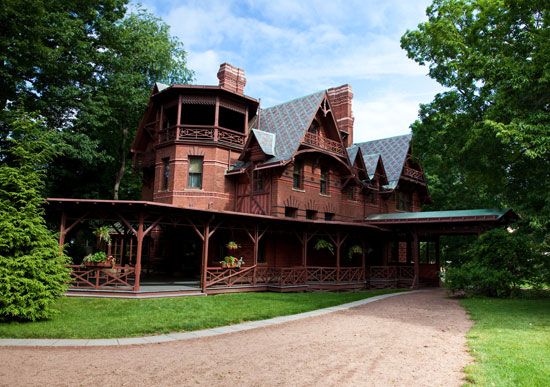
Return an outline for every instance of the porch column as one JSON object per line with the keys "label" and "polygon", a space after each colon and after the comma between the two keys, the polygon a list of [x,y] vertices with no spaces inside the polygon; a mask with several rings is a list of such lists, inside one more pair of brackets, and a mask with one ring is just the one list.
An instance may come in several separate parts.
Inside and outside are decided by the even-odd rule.
{"label": "porch column", "polygon": [[202,237],[203,243],[202,253],[201,266],[201,290],[204,292],[206,288],[207,270],[208,255],[209,249],[210,227],[210,222],[207,222],[204,227],[203,238]]}
{"label": "porch column", "polygon": [[336,260],[337,282],[341,281],[340,280],[340,252],[341,240],[341,236],[339,232],[338,232],[336,236]]}
{"label": "porch column", "polygon": [[364,241],[361,242],[362,253],[361,260],[361,264],[363,272],[363,276],[362,280],[365,280],[366,278],[366,256],[365,252],[366,248],[366,245]]}
{"label": "porch column", "polygon": [[59,255],[63,255],[63,246],[65,243],[66,229],[65,231],[66,225],[66,213],[63,211],[61,215],[60,227],[59,236]]}
{"label": "porch column", "polygon": [[307,249],[309,240],[307,232],[303,232],[302,243],[302,265],[303,267],[307,267]]}
{"label": "porch column", "polygon": [[143,213],[139,213],[139,220],[137,234],[136,233],[137,241],[136,261],[135,264],[135,281],[133,289],[135,291],[139,291],[140,287],[141,262],[142,254],[142,249],[144,234],[144,217]]}
{"label": "porch column", "polygon": [[419,253],[418,248],[419,250],[418,236],[416,232],[417,231],[413,231],[412,236],[412,246],[411,257],[414,262],[414,274],[413,283],[411,287],[412,288],[418,288],[419,286]]}
{"label": "porch column", "polygon": [[434,242],[435,258],[436,264],[439,270],[440,264],[440,237],[441,236],[437,235]]}

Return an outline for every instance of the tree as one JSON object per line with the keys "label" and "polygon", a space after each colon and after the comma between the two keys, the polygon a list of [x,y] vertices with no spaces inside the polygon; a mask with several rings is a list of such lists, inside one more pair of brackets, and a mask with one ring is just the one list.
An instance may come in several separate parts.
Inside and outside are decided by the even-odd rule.
{"label": "tree", "polygon": [[429,75],[448,89],[438,94],[432,102],[421,106],[419,118],[412,126],[414,151],[424,164],[429,181],[434,204],[432,208],[513,207],[522,217],[521,230],[550,251],[550,28],[550,11],[545,0],[435,0],[427,10],[428,21],[419,25],[416,30],[405,32],[400,43],[411,58],[420,64],[429,66]]}
{"label": "tree", "polygon": [[48,166],[47,193],[52,196],[117,197],[126,175],[127,186],[124,190],[126,196],[137,195],[138,190],[132,187],[132,174],[127,174],[126,161],[131,138],[145,107],[154,81],[188,83],[194,74],[186,68],[186,54],[181,43],[170,36],[168,26],[159,19],[140,9],[133,13],[127,13],[127,0],[62,1],[56,2],[37,0],[32,2],[32,12],[28,12],[29,4],[24,0],[4,0],[0,17],[0,105],[3,109],[0,116],[16,109],[37,113],[51,130],[55,129],[60,139],[65,143],[64,152]]}
{"label": "tree", "polygon": [[43,216],[44,212],[42,194],[46,168],[51,159],[60,151],[55,134],[45,129],[42,122],[21,112],[12,112],[9,124],[11,130],[9,136],[2,138],[0,155],[0,320],[35,320],[45,318],[52,314],[52,305],[66,290],[69,279],[69,273],[65,266],[67,262],[66,256],[60,254],[56,236],[47,229]]}

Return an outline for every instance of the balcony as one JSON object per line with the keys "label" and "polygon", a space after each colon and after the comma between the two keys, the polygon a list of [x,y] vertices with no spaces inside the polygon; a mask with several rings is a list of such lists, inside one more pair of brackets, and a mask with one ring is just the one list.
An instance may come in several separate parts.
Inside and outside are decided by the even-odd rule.
{"label": "balcony", "polygon": [[208,142],[212,142],[242,149],[245,142],[245,134],[226,128],[211,126],[198,126],[176,125],[160,131],[159,140],[159,144],[175,141]]}
{"label": "balcony", "polygon": [[340,156],[345,156],[346,154],[345,149],[340,142],[329,139],[318,135],[313,133],[307,132],[304,139],[304,144],[326,151],[336,154]]}
{"label": "balcony", "polygon": [[420,171],[409,167],[405,166],[403,170],[403,176],[404,176],[422,183],[425,183],[424,173]]}

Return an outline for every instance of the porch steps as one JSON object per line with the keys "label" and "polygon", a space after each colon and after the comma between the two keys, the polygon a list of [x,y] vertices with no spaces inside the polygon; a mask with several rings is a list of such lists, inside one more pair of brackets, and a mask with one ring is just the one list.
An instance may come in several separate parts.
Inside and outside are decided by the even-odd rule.
{"label": "porch steps", "polygon": [[141,291],[135,292],[132,290],[124,290],[92,289],[70,289],[64,294],[69,297],[81,297],[104,298],[140,299],[159,298],[179,297],[190,296],[207,296],[200,289],[186,290],[158,291]]}

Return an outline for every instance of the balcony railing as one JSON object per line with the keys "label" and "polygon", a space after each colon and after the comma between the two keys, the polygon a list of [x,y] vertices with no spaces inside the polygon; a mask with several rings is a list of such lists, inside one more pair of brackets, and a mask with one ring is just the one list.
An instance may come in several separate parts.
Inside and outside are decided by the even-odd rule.
{"label": "balcony railing", "polygon": [[341,156],[345,156],[345,150],[341,143],[318,135],[313,133],[307,132],[304,139],[304,143],[310,146],[331,152]]}
{"label": "balcony railing", "polygon": [[425,182],[424,176],[422,172],[418,170],[408,167],[404,167],[403,174],[405,176],[414,180],[420,181],[421,182]]}
{"label": "balcony railing", "polygon": [[176,125],[160,131],[159,142],[161,144],[173,141],[210,141],[241,148],[244,146],[245,140],[245,134],[226,128],[211,126],[188,126]]}

